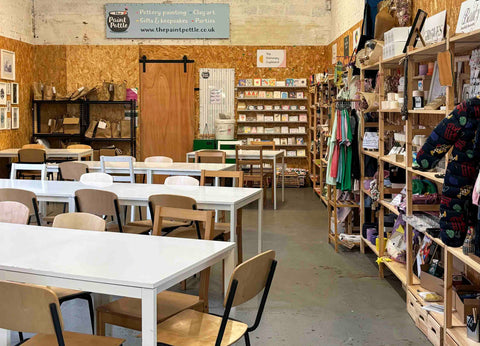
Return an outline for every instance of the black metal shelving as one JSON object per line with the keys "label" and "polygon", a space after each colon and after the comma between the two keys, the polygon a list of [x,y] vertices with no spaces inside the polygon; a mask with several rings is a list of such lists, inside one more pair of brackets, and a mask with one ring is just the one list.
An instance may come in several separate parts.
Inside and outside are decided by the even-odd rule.
{"label": "black metal shelving", "polygon": [[[131,155],[136,157],[136,128],[135,124],[136,112],[136,103],[134,100],[128,101],[100,101],[78,100],[73,101],[69,100],[32,100],[32,129],[33,137],[38,138],[74,139],[82,143],[88,144],[94,142],[130,142]],[[130,137],[124,138],[91,138],[85,137],[85,133],[89,126],[90,122],[90,108],[95,105],[126,105],[130,115]],[[80,134],[50,133],[42,133],[41,130],[41,115],[42,117],[41,108],[50,105],[78,105],[80,118]]]}

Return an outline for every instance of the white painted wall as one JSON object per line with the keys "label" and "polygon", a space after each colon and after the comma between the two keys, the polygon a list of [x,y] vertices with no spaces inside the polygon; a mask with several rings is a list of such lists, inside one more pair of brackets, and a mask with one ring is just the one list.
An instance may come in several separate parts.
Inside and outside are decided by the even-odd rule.
{"label": "white painted wall", "polygon": [[364,5],[365,1],[363,0],[331,0],[332,5],[331,18],[331,31],[329,43],[336,39],[348,30],[357,23],[362,20],[363,16]]}
{"label": "white painted wall", "polygon": [[0,0],[0,36],[11,38],[29,43],[33,43],[32,6],[34,1],[30,0]]}
{"label": "white painted wall", "polygon": [[[198,3],[204,2],[215,3],[230,3],[231,36],[229,40],[117,40],[105,39],[104,4],[110,2],[122,2],[113,0],[108,1],[102,0],[33,0],[35,7],[35,28],[36,38],[35,43],[40,44],[161,44],[169,45],[176,44],[249,45],[324,45],[330,43],[331,33],[331,14],[325,10],[325,0],[320,0],[180,0],[167,2]],[[131,3],[156,2],[151,0],[126,0]],[[4,2],[13,0],[0,0]]]}

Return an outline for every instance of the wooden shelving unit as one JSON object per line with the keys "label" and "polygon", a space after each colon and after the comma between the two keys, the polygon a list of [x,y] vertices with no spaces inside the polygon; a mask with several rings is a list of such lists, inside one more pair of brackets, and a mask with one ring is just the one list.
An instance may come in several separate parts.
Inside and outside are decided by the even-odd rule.
{"label": "wooden shelving unit", "polygon": [[[386,99],[383,80],[392,72],[404,68],[399,63],[405,55],[409,55],[408,66],[408,110],[409,117],[402,121],[400,109],[385,109],[378,112],[378,125],[367,123],[362,115],[361,120],[361,132],[364,133],[366,128],[378,128],[379,138],[379,151],[361,150],[361,187],[360,210],[361,225],[365,224],[365,199],[372,195],[363,185],[364,177],[366,156],[377,160],[377,171],[382,172],[388,166],[397,167],[405,171],[406,199],[406,215],[411,216],[420,211],[439,210],[439,204],[423,205],[413,204],[412,193],[412,180],[417,176],[430,181],[437,185],[437,190],[441,192],[444,179],[436,174],[444,172],[422,172],[413,168],[413,153],[418,149],[413,146],[413,136],[418,135],[429,135],[438,122],[454,109],[454,87],[447,87],[446,96],[446,110],[436,110],[412,109],[412,91],[419,78],[415,73],[419,64],[437,60],[438,52],[450,51],[453,56],[469,54],[471,50],[480,47],[480,31],[453,36],[441,42],[425,47],[414,49],[405,54],[385,60],[362,69],[360,79],[364,81],[365,71],[378,70],[380,87],[377,95],[379,103]],[[446,313],[422,312],[437,323],[441,331],[437,338],[426,331],[430,340],[436,345],[480,345],[467,338],[465,325],[462,318],[452,309],[452,278],[454,263],[461,263],[466,271],[480,273],[480,259],[463,254],[462,249],[446,246],[440,239],[424,234],[438,244],[443,252],[444,281],[443,302],[438,303],[444,307]],[[401,281],[410,298],[419,308],[427,304],[418,293],[425,290],[420,285],[419,279],[413,272],[414,255],[412,246],[413,226],[407,222],[406,231],[407,247],[406,264],[384,261],[379,264],[379,276],[383,278],[385,267]],[[383,174],[378,174],[378,186],[380,194],[378,208],[375,212],[379,227],[379,249],[367,239],[362,238],[361,251],[369,249],[379,257],[384,257],[386,253],[384,246],[384,219],[386,214],[400,215],[398,209],[392,204],[390,195],[396,190],[385,188]],[[397,161],[395,155],[386,155],[387,134],[405,128],[406,154],[402,161]],[[425,332],[418,322],[417,326]]]}
{"label": "wooden shelving unit", "polygon": [[[290,159],[294,158],[303,159],[309,157],[309,147],[310,149],[308,116],[309,110],[307,88],[295,86],[237,86],[236,91],[236,100],[237,138],[246,142],[255,139],[269,141],[276,141],[275,146],[285,150],[287,152],[286,159]],[[296,97],[298,92],[303,93],[303,97],[288,98],[258,97],[244,97],[248,91],[267,92],[272,93],[276,91],[288,92],[294,92]],[[287,104],[289,108],[296,107],[296,109],[264,109],[268,106],[282,106]],[[258,120],[257,115],[274,118],[271,120]],[[246,109],[239,109],[237,104],[241,102],[246,104]],[[251,107],[263,106],[263,109],[247,109]],[[282,128],[287,128],[288,133],[282,132]],[[289,132],[294,128],[300,132]],[[296,155],[292,155],[293,151],[296,151]],[[280,120],[275,120],[276,117],[280,117]],[[300,141],[296,140],[299,138],[303,139]],[[262,132],[258,132],[259,127]]]}

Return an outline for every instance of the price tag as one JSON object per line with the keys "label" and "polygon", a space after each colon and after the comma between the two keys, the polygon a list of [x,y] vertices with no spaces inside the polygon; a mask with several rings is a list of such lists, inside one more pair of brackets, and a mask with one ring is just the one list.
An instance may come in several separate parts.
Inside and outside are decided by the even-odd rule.
{"label": "price tag", "polygon": [[98,128],[102,129],[106,129],[107,123],[103,121],[99,121],[98,124]]}
{"label": "price tag", "polygon": [[52,87],[52,90],[53,94],[56,94],[56,89],[53,85]]}

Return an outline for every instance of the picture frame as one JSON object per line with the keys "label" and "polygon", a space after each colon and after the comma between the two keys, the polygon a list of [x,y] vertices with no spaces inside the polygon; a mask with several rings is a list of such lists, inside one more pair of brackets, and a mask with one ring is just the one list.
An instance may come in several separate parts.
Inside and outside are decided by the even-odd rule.
{"label": "picture frame", "polygon": [[6,105],[7,103],[7,83],[1,82],[0,83],[0,105]]}
{"label": "picture frame", "polygon": [[11,83],[7,83],[7,95],[11,95]]}
{"label": "picture frame", "polygon": [[9,100],[7,100],[7,112],[11,112],[11,107],[12,109],[11,105],[11,101]]}
{"label": "picture frame", "polygon": [[20,92],[19,88],[19,84],[17,83],[10,83],[12,84],[11,89],[11,98],[12,104],[19,104],[19,92]]}
{"label": "picture frame", "polygon": [[14,129],[19,129],[19,107],[12,107],[11,114],[11,128]]}
{"label": "picture frame", "polygon": [[1,49],[0,54],[0,61],[1,67],[0,78],[8,80],[15,80],[15,52]]}
{"label": "picture frame", "polygon": [[0,130],[4,130],[7,129],[7,108],[5,107],[0,107]]}
{"label": "picture frame", "polygon": [[419,38],[420,35],[419,35],[422,31],[425,21],[428,15],[424,10],[418,9],[418,10],[411,28],[406,42],[402,53],[406,53],[408,49],[408,47],[415,47]]}

